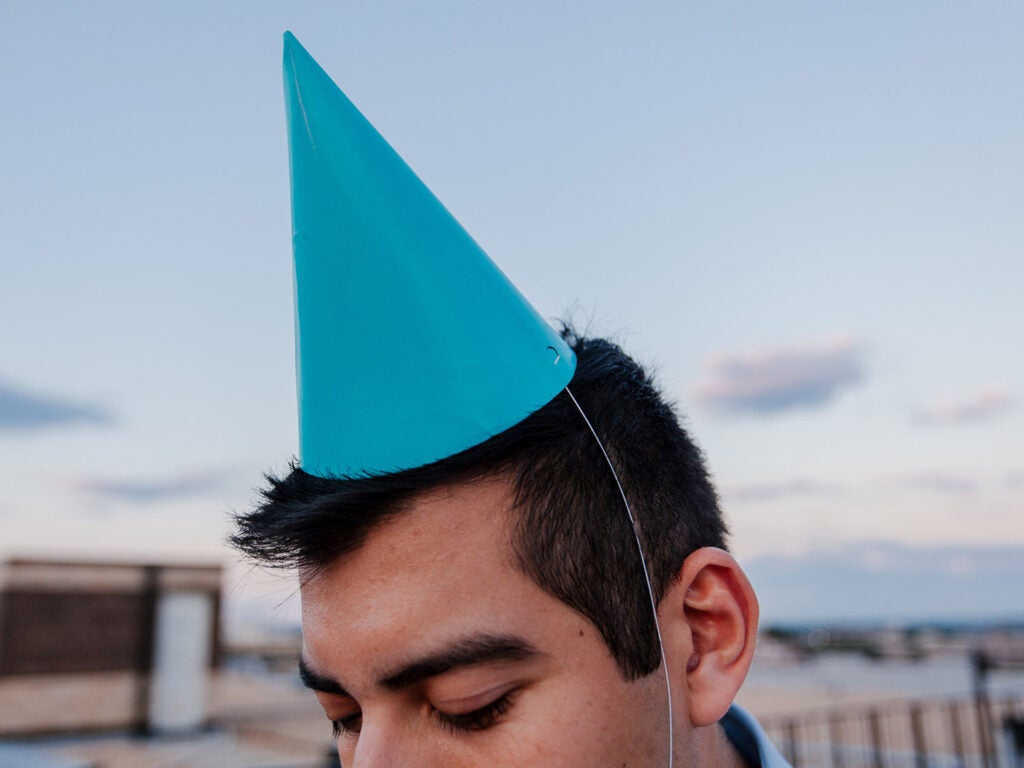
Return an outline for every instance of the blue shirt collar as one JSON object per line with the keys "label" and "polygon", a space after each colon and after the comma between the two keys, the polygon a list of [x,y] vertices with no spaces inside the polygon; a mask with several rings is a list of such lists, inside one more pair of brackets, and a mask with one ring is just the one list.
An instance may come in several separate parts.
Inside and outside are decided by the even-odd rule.
{"label": "blue shirt collar", "polygon": [[734,704],[720,722],[729,740],[751,768],[792,768],[772,743],[754,717],[739,706]]}

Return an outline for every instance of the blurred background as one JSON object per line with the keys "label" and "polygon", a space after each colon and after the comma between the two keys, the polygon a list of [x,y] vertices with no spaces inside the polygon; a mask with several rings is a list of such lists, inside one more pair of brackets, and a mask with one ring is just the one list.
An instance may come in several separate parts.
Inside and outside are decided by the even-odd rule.
{"label": "blurred background", "polygon": [[296,450],[288,168],[281,73],[281,32],[291,30],[544,315],[614,339],[654,368],[708,458],[732,530],[732,546],[762,596],[763,630],[758,662],[742,696],[797,765],[1019,766],[1024,758],[1024,301],[1024,6],[997,2],[726,3],[496,2],[0,2],[0,563],[0,765],[318,767],[327,757],[331,729],[294,680],[298,603],[293,580],[241,564],[224,543],[232,511],[250,506],[264,471],[283,471]]}

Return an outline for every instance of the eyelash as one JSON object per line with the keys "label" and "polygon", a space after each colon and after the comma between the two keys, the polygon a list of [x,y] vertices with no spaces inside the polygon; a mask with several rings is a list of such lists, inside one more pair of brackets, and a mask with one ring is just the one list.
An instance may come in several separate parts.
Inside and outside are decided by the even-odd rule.
{"label": "eyelash", "polygon": [[344,735],[353,735],[359,733],[361,726],[361,712],[344,718],[331,721],[333,738],[337,739]]}
{"label": "eyelash", "polygon": [[466,713],[454,715],[435,710],[435,714],[442,726],[456,734],[486,730],[491,727],[506,714],[511,708],[514,692],[508,692],[492,702],[476,710]]}
{"label": "eyelash", "polygon": [[[510,710],[513,700],[514,691],[510,691],[492,702],[474,711],[460,714],[450,714],[434,709],[433,713],[443,727],[456,734],[460,734],[485,730],[491,727]],[[331,721],[334,739],[339,738],[343,735],[357,735],[361,728],[361,712],[348,717]]]}

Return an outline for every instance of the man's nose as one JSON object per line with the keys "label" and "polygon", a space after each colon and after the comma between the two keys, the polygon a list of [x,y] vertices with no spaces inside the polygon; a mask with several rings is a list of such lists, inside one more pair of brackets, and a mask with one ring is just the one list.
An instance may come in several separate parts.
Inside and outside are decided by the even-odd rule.
{"label": "man's nose", "polygon": [[395,723],[382,722],[372,723],[364,716],[363,725],[350,756],[341,751],[341,763],[344,768],[429,768],[439,768],[431,764],[426,754],[426,745],[420,743],[408,733],[404,733]]}

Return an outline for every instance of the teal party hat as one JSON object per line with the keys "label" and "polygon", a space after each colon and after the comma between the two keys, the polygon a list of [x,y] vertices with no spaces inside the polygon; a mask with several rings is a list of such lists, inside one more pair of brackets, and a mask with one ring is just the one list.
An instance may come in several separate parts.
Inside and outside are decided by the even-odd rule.
{"label": "teal party hat", "polygon": [[296,333],[301,468],[321,477],[359,477],[417,467],[456,454],[516,424],[554,398],[571,379],[576,361],[571,351],[393,149],[354,106],[290,32],[284,37],[284,70],[290,149],[296,305]]}

